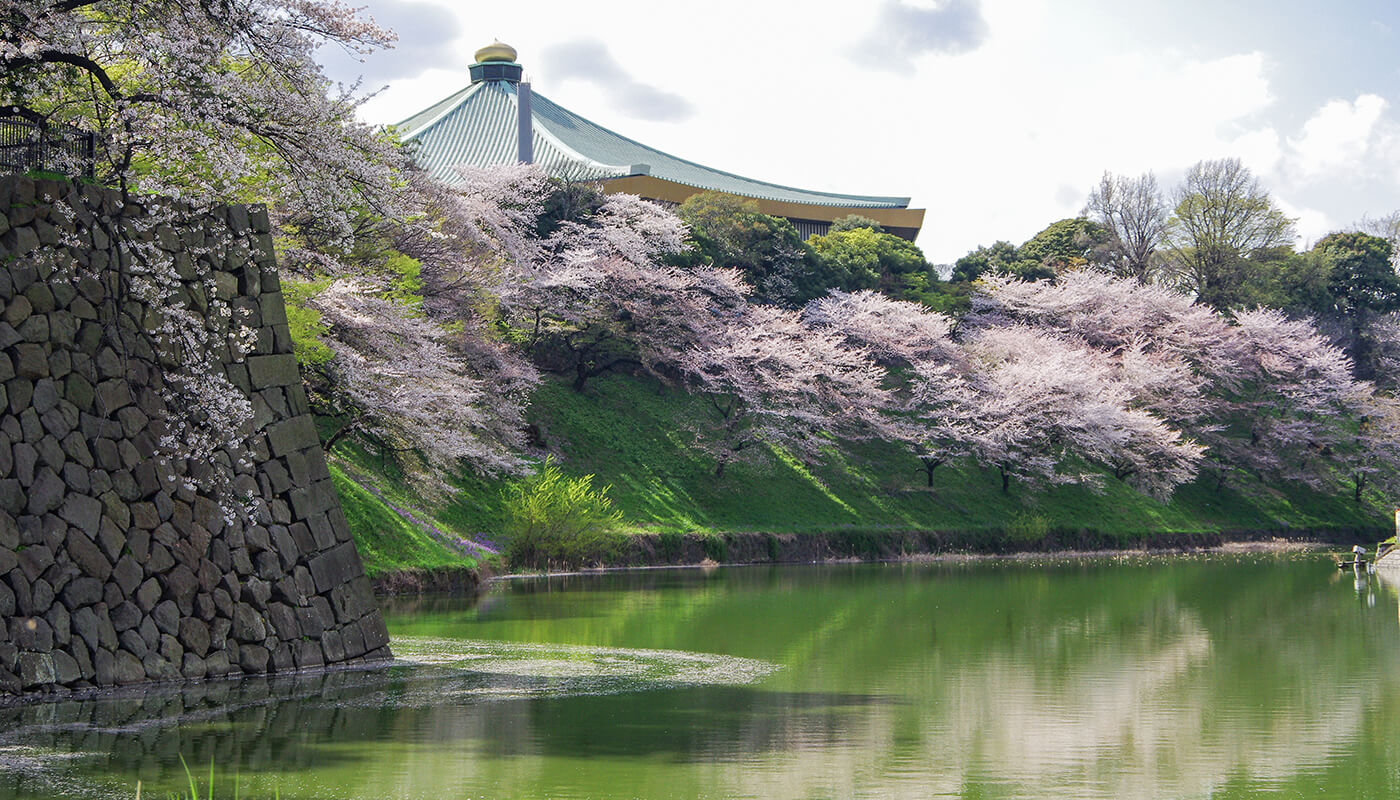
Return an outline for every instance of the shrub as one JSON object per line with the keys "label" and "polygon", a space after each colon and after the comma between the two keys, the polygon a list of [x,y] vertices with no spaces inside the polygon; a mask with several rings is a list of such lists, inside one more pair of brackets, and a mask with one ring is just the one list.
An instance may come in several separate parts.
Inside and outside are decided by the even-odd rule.
{"label": "shrub", "polygon": [[1014,542],[1032,542],[1044,539],[1049,531],[1049,521],[1043,516],[1022,512],[1015,517],[1006,525],[1006,533],[1009,539]]}
{"label": "shrub", "polygon": [[612,486],[597,487],[593,485],[594,476],[568,477],[551,457],[535,473],[507,486],[505,500],[506,532],[509,537],[506,553],[510,565],[521,567],[577,566],[590,556],[601,551],[622,520],[622,513],[615,509],[609,495]]}

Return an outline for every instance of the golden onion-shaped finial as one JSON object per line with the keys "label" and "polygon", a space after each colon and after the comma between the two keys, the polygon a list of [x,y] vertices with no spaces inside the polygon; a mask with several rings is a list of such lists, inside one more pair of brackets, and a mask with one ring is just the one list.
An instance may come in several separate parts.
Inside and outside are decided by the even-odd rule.
{"label": "golden onion-shaped finial", "polygon": [[476,51],[475,58],[477,63],[496,62],[516,62],[517,52],[513,47],[495,40],[493,43]]}

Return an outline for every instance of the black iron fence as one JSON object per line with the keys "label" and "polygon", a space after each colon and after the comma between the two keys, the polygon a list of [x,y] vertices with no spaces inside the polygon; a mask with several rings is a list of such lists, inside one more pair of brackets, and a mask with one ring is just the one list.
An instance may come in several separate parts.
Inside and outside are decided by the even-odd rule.
{"label": "black iron fence", "polygon": [[69,125],[49,123],[34,113],[15,106],[0,107],[0,173],[23,173],[36,170],[49,171],[71,176],[94,177],[95,161],[95,135]]}

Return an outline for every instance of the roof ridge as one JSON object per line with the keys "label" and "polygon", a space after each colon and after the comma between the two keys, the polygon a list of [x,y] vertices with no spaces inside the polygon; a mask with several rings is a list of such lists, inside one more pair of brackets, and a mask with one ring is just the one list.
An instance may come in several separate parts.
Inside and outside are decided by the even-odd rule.
{"label": "roof ridge", "polygon": [[[907,207],[911,197],[880,196],[848,194],[801,188],[757,179],[708,166],[695,161],[676,156],[618,133],[560,105],[537,91],[532,91],[532,97],[536,100],[542,100],[564,114],[575,118],[597,129],[640,148],[699,169],[752,183],[783,190],[823,196],[845,200],[856,200],[870,202],[883,202]],[[665,179],[701,188],[706,188],[693,183],[669,178]]]}

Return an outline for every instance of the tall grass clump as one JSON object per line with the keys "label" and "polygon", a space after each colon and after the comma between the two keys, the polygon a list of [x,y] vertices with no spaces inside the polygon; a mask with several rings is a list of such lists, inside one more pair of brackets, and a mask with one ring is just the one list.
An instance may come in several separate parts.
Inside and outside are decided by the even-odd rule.
{"label": "tall grass clump", "polygon": [[618,530],[623,518],[609,496],[611,485],[595,487],[593,474],[576,477],[566,476],[551,457],[533,474],[508,485],[505,491],[506,532],[509,538],[505,554],[511,566],[542,568],[579,565],[584,559],[605,551],[608,541]]}
{"label": "tall grass clump", "polygon": [[1005,527],[1005,532],[1008,539],[1013,542],[1022,543],[1036,542],[1042,540],[1048,535],[1050,528],[1049,520],[1042,515],[1023,512],[1016,515]]}
{"label": "tall grass clump", "polygon": [[[201,794],[199,783],[182,754],[179,755],[180,762],[186,777],[189,790],[189,794],[178,794],[174,792],[169,792],[164,796],[170,800],[213,800],[215,781],[214,764],[211,758],[205,792]],[[233,800],[241,800],[241,789],[237,774],[235,774],[232,795]],[[136,785],[135,800],[142,800],[142,782],[138,780]],[[274,789],[273,800],[280,800],[280,790]]]}

